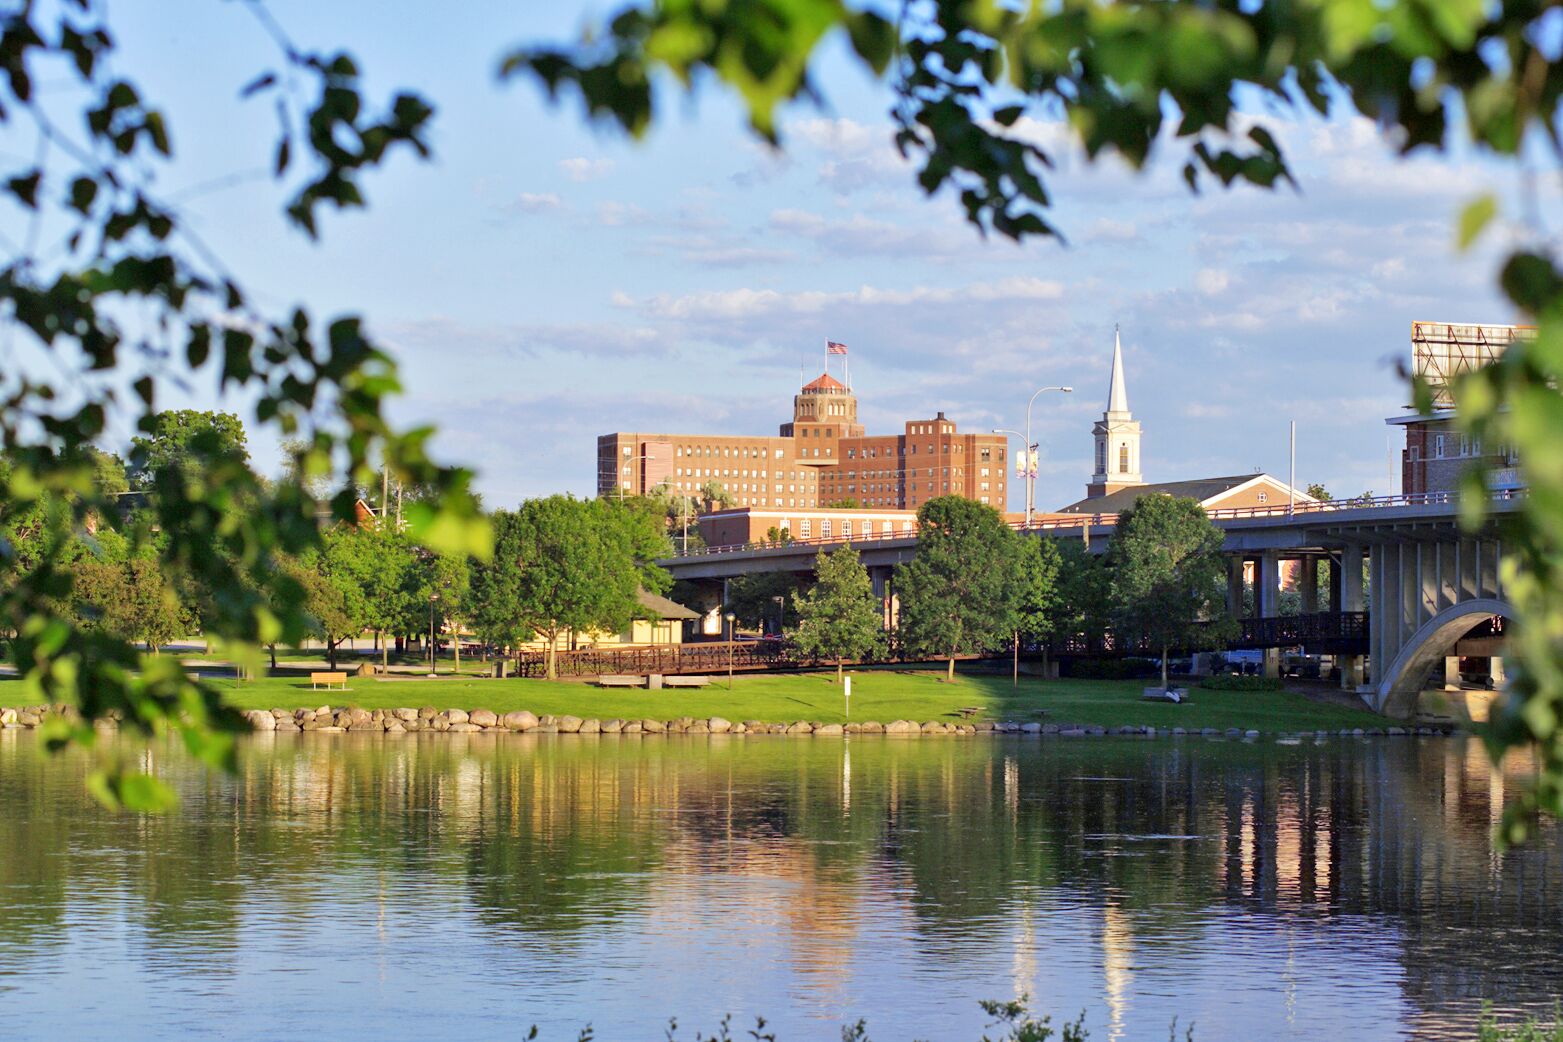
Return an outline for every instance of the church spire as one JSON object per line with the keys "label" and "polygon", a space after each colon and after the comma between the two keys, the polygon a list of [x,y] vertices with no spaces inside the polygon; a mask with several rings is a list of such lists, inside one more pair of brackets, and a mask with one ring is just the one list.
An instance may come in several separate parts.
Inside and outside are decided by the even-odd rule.
{"label": "church spire", "polygon": [[1111,368],[1108,403],[1102,417],[1093,427],[1095,469],[1087,488],[1087,498],[1095,498],[1105,496],[1125,487],[1143,484],[1140,459],[1141,426],[1133,417],[1128,405],[1125,372],[1121,346],[1121,334],[1115,324],[1115,337]]}
{"label": "church spire", "polygon": [[1115,323],[1115,343],[1111,367],[1109,396],[1107,408],[1107,414],[1121,415],[1126,419],[1129,414],[1126,387],[1119,329]]}

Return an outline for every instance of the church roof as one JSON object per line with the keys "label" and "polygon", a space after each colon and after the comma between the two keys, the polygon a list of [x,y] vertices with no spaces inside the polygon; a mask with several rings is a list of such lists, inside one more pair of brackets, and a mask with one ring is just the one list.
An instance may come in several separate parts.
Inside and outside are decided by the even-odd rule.
{"label": "church roof", "polygon": [[[1257,481],[1266,481],[1285,491],[1285,482],[1262,473],[1249,473],[1239,475],[1137,485],[1120,489],[1105,496],[1089,497],[1059,509],[1057,513],[1088,514],[1118,514],[1129,508],[1143,495],[1164,494],[1182,498],[1193,498],[1205,505],[1241,487]],[[1304,492],[1295,492],[1298,502],[1313,500]]]}
{"label": "church roof", "polygon": [[805,385],[802,389],[803,392],[836,391],[847,391],[846,386],[826,373],[824,373],[814,380]]}

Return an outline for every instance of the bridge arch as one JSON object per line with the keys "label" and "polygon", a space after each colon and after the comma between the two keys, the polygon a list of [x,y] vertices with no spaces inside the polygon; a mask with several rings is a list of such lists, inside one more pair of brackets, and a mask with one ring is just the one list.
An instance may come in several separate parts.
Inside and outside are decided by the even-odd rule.
{"label": "bridge arch", "polygon": [[1375,662],[1374,709],[1389,716],[1408,717],[1414,712],[1418,698],[1432,670],[1480,619],[1493,616],[1512,618],[1514,609],[1506,601],[1495,598],[1475,598],[1450,605],[1425,622],[1407,639],[1394,659],[1383,669]]}

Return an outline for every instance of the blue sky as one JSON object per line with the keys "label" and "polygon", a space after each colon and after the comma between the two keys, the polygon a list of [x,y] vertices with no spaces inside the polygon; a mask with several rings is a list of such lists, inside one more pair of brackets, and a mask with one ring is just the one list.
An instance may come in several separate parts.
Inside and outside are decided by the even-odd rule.
{"label": "blue sky", "polygon": [[[442,458],[473,467],[492,507],[555,491],[592,492],[595,436],[615,429],[768,433],[788,417],[801,363],[817,373],[825,338],[848,343],[864,421],[876,433],[942,409],[966,430],[1019,426],[1032,388],[1073,383],[1075,396],[1041,398],[1033,418],[1043,450],[1040,509],[1078,499],[1091,467],[1090,425],[1104,407],[1114,322],[1122,325],[1132,408],[1144,425],[1144,473],[1153,482],[1266,469],[1285,478],[1288,420],[1298,421],[1298,482],[1322,481],[1338,493],[1399,491],[1390,475],[1391,431],[1383,423],[1408,397],[1393,372],[1414,320],[1511,321],[1493,285],[1490,255],[1457,257],[1450,232],[1460,205],[1486,187],[1515,188],[1476,161],[1395,160],[1365,121],[1263,117],[1289,150],[1302,191],[1213,190],[1194,198],[1181,186],[1175,154],[1143,175],[1060,151],[1056,217],[1072,244],[982,241],[948,197],[925,198],[892,149],[884,91],[838,55],[823,70],[830,109],[789,109],[782,155],[757,144],[725,97],[675,98],[646,142],[584,125],[577,105],[550,106],[531,82],[497,83],[494,70],[507,44],[571,36],[598,5],[463,3],[457,19],[443,5],[273,2],[267,6],[302,47],[352,49],[376,91],[414,87],[437,105],[432,162],[401,159],[367,181],[370,211],[326,217],[318,245],[283,226],[281,189],[265,179],[275,122],[267,102],[237,100],[238,88],[275,60],[271,44],[242,4],[176,0],[116,8],[124,69],[170,114],[178,160],[159,177],[203,235],[267,304],[360,313],[401,359],[408,391],[394,410],[400,420],[437,423]],[[220,404],[203,373],[180,404]],[[262,467],[275,467],[276,443],[261,436],[254,447]],[[1061,141],[1058,126],[1030,124],[1040,141]]]}

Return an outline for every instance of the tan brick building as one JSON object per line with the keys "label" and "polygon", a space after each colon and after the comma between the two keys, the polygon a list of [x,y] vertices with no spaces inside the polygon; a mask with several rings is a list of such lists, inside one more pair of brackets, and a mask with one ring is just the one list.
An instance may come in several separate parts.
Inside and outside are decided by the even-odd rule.
{"label": "tan brick building", "polygon": [[778,437],[620,432],[598,437],[597,492],[601,496],[644,494],[662,485],[674,494],[696,495],[708,482],[723,486],[736,507],[775,509],[812,509],[851,499],[865,507],[910,511],[936,496],[955,494],[1004,509],[1007,495],[1007,443],[997,434],[962,434],[941,411],[931,418],[908,421],[899,435],[868,436],[858,420],[858,401],[849,388],[827,373],[802,387],[795,397],[792,420],[780,426]]}

